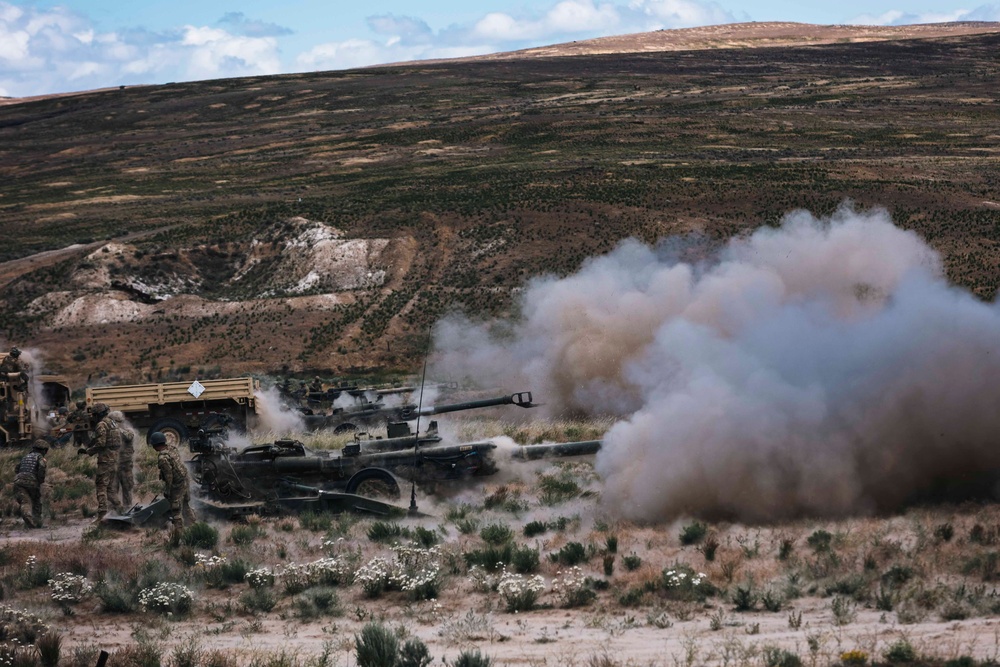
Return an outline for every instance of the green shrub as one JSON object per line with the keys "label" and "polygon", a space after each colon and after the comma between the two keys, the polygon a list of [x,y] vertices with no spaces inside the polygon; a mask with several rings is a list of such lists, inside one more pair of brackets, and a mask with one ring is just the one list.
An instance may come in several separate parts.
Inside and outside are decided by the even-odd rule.
{"label": "green shrub", "polygon": [[423,547],[428,549],[438,544],[440,540],[440,537],[437,531],[428,529],[421,526],[416,526],[411,532],[411,538]]}
{"label": "green shrub", "polygon": [[554,505],[576,497],[580,495],[582,491],[578,484],[566,473],[564,472],[558,475],[544,474],[539,476],[538,486],[540,490],[539,501],[546,505]]}
{"label": "green shrub", "polygon": [[403,528],[400,524],[394,522],[376,521],[369,526],[367,533],[368,538],[372,541],[382,543],[393,541],[397,541],[405,537],[409,537],[409,531]]}
{"label": "green shrub", "polygon": [[626,570],[630,572],[634,571],[641,567],[642,561],[641,557],[633,553],[622,558],[622,563]]}
{"label": "green shrub", "polygon": [[414,637],[406,641],[400,650],[398,663],[398,667],[428,667],[433,659],[430,655],[428,648],[424,642],[418,638]]}
{"label": "green shrub", "polygon": [[586,548],[579,542],[570,542],[565,545],[557,552],[549,555],[552,562],[559,563],[568,566],[573,566],[585,562],[587,558]]}
{"label": "green shrub", "polygon": [[831,548],[833,538],[832,534],[825,530],[820,529],[813,532],[807,539],[807,543],[813,550],[816,553],[828,552]]}
{"label": "green shrub", "polygon": [[801,667],[802,663],[801,659],[795,654],[787,650],[771,646],[767,646],[763,648],[763,660],[765,667]]}
{"label": "green shrub", "polygon": [[396,667],[399,655],[399,642],[395,634],[388,628],[380,623],[370,622],[365,625],[359,634],[355,636],[356,654],[356,660],[358,667]]}
{"label": "green shrub", "polygon": [[515,572],[523,574],[532,573],[536,571],[540,564],[540,557],[538,549],[533,548],[526,546],[515,546],[511,553],[509,563]]}
{"label": "green shrub", "polygon": [[95,594],[100,601],[100,607],[103,612],[127,614],[135,612],[138,608],[139,582],[133,578],[127,578],[113,571],[108,571],[95,587]]}
{"label": "green shrub", "polygon": [[752,581],[736,587],[733,593],[732,599],[735,611],[745,612],[755,610],[759,597],[755,590]]}
{"label": "green shrub", "polygon": [[112,653],[108,663],[117,667],[160,667],[162,658],[161,648],[151,642],[139,642],[124,647]]}
{"label": "green shrub", "polygon": [[248,564],[242,559],[235,559],[231,561],[227,561],[206,570],[204,575],[205,585],[211,588],[224,589],[231,585],[241,583],[245,581],[246,575],[250,568]]}
{"label": "green shrub", "polygon": [[270,588],[250,588],[242,594],[239,599],[240,603],[248,613],[267,613],[274,609],[277,603],[277,598]]}
{"label": "green shrub", "polygon": [[480,523],[478,519],[470,517],[456,521],[456,527],[461,534],[468,535],[472,534],[478,531]]}
{"label": "green shrub", "polygon": [[333,522],[331,515],[326,513],[305,512],[299,515],[299,523],[301,528],[313,532],[327,532],[332,528]]}
{"label": "green shrub", "polygon": [[484,527],[480,532],[480,537],[489,544],[494,545],[501,545],[512,540],[514,536],[514,532],[508,525],[500,523],[493,523]]}
{"label": "green shrub", "polygon": [[477,565],[488,571],[497,571],[504,565],[510,564],[513,558],[515,548],[511,541],[501,545],[485,545],[483,548],[463,553],[463,557],[468,567]]}
{"label": "green shrub", "polygon": [[63,637],[55,632],[50,630],[41,635],[36,641],[36,646],[39,655],[39,659],[42,667],[57,667],[60,660]]}
{"label": "green shrub", "polygon": [[708,529],[707,524],[696,521],[683,527],[679,536],[680,541],[682,545],[690,545],[698,543],[706,536]]}
{"label": "green shrub", "polygon": [[547,525],[543,522],[535,520],[524,525],[523,530],[524,536],[529,538],[545,533],[548,529]]}
{"label": "green shrub", "polygon": [[885,649],[881,656],[891,665],[903,665],[917,661],[917,653],[912,644],[904,639],[897,639]]}
{"label": "green shrub", "polygon": [[491,667],[493,661],[488,656],[484,655],[478,650],[463,650],[461,654],[451,663],[451,667]]}
{"label": "green shrub", "polygon": [[308,590],[295,598],[296,613],[299,618],[307,621],[326,616],[341,616],[343,612],[336,590],[330,587],[317,587]]}
{"label": "green shrub", "polygon": [[266,535],[266,531],[256,524],[249,525],[240,525],[234,526],[230,532],[229,541],[238,546],[245,546],[253,543],[259,537]]}
{"label": "green shrub", "polygon": [[618,601],[621,606],[626,607],[632,607],[639,606],[645,598],[646,592],[643,588],[630,588],[618,596]]}
{"label": "green shrub", "polygon": [[219,534],[217,529],[210,525],[204,522],[197,522],[183,529],[180,536],[180,542],[184,545],[208,550],[213,549],[217,546],[219,539]]}

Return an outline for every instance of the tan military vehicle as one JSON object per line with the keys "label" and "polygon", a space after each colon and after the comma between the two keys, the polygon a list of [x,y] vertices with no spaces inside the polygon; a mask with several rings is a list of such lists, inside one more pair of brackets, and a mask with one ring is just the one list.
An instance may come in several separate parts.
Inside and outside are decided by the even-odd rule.
{"label": "tan military vehicle", "polygon": [[96,403],[106,403],[111,410],[121,410],[134,427],[147,429],[147,441],[150,434],[157,431],[164,433],[169,444],[178,445],[187,441],[190,435],[221,420],[243,430],[255,427],[257,418],[256,394],[260,389],[259,381],[249,377],[197,381],[86,388],[86,400],[89,408]]}

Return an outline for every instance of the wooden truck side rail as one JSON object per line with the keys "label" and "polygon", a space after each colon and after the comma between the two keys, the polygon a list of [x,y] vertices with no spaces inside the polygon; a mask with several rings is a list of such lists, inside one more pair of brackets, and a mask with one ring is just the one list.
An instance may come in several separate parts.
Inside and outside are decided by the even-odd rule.
{"label": "wooden truck side rail", "polygon": [[256,419],[256,394],[260,389],[259,381],[249,377],[187,382],[159,383],[86,388],[86,401],[90,408],[96,403],[106,403],[112,411],[118,410],[124,413],[133,426],[147,429],[147,439],[153,431],[162,432],[172,444],[179,445],[211,419],[213,414],[229,417],[235,427],[242,429],[253,427]]}
{"label": "wooden truck side rail", "polygon": [[151,405],[164,405],[178,403],[230,400],[253,407],[255,403],[255,392],[259,390],[259,381],[249,377],[198,381],[204,390],[197,396],[191,391],[193,382],[176,382],[168,383],[96,387],[86,388],[86,399],[89,407],[98,402],[106,403],[112,410],[119,410],[125,413],[149,410]]}

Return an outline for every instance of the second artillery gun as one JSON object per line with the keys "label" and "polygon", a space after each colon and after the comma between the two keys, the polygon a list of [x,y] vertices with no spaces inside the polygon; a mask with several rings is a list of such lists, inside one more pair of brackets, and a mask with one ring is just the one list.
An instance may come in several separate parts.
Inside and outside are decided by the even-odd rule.
{"label": "second artillery gun", "polygon": [[364,396],[359,396],[355,404],[345,408],[334,408],[330,414],[304,414],[303,418],[308,430],[318,430],[331,429],[336,433],[344,433],[396,422],[411,421],[420,417],[431,416],[453,412],[500,406],[511,405],[527,408],[533,407],[531,392],[519,392],[514,394],[492,398],[460,402],[436,406],[420,407],[412,402],[394,406],[383,402],[383,395],[379,394],[375,400],[369,400]]}

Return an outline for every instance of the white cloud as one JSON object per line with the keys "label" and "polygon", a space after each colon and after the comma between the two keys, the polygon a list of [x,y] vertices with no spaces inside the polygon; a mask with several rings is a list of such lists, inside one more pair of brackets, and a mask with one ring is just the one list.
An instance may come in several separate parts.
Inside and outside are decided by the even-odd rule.
{"label": "white cloud", "polygon": [[[69,90],[81,90],[128,84],[276,73],[283,71],[275,37],[237,34],[221,27],[187,26],[177,31],[164,33],[133,30],[122,33],[100,32],[87,18],[62,7],[43,9],[35,7],[20,8],[0,0],[0,89],[7,95],[27,96]],[[223,23],[237,24],[242,31],[255,33],[278,32],[279,28],[246,20],[242,15],[230,15]]]}
{"label": "white cloud", "polygon": [[849,21],[850,24],[859,25],[876,25],[883,26],[950,22],[961,21],[1000,21],[1000,5],[983,5],[971,10],[961,9],[944,12],[909,13],[898,9],[889,10],[877,15],[869,14],[863,14]]}
{"label": "white cloud", "polygon": [[610,4],[596,4],[590,0],[563,0],[555,5],[539,18],[525,17],[516,17],[503,13],[489,13],[474,25],[469,33],[472,40],[482,39],[496,41],[522,42],[526,40],[536,40],[549,35],[562,35],[596,31],[606,35],[614,31],[621,21],[619,9]]}

